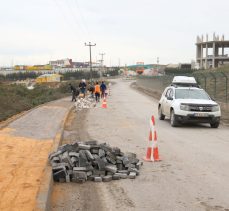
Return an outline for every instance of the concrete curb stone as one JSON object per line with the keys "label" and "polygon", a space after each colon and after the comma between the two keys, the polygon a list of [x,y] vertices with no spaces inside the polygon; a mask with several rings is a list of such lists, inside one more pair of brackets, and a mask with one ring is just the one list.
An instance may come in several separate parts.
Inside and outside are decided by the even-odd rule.
{"label": "concrete curb stone", "polygon": [[[53,184],[53,181],[52,168],[49,163],[48,158],[47,161],[46,167],[44,171],[44,175],[42,179],[41,180],[41,184],[39,190],[37,194],[36,200],[36,204],[34,210],[39,211],[47,211],[51,210],[51,196]],[[63,139],[64,129],[65,124],[67,119],[68,119],[70,113],[74,108],[74,103],[68,110],[66,113],[61,125],[61,126],[56,135],[54,139],[52,149],[51,151],[56,151],[61,143],[62,139]],[[66,181],[61,181],[64,182]]]}

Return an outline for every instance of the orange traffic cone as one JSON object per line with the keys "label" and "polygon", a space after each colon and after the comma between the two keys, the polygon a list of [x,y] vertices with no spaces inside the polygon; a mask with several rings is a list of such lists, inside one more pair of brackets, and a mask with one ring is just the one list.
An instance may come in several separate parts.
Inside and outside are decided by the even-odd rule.
{"label": "orange traffic cone", "polygon": [[157,134],[155,130],[154,132],[155,136],[154,134],[153,148],[153,155],[154,161],[160,161],[159,154],[158,146],[157,141]]}
{"label": "orange traffic cone", "polygon": [[152,143],[153,145],[152,136],[152,132],[150,129],[149,140],[149,146],[147,148],[146,156],[144,158],[145,161],[152,161],[150,162],[154,161],[153,154],[153,148]]}
{"label": "orange traffic cone", "polygon": [[158,149],[157,142],[157,134],[155,128],[155,120],[154,116],[152,116],[150,122],[150,127],[149,142],[149,146],[147,148],[146,157],[144,157],[144,160],[147,161],[152,162],[156,161],[160,161]]}
{"label": "orange traffic cone", "polygon": [[102,104],[102,108],[107,108],[107,103],[105,98],[104,97]]}

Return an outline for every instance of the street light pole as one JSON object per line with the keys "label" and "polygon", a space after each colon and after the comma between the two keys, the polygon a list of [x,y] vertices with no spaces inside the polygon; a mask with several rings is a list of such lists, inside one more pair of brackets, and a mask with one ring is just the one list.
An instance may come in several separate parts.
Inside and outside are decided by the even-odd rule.
{"label": "street light pole", "polygon": [[90,80],[92,83],[92,62],[91,49],[92,46],[96,46],[96,44],[91,44],[91,42],[88,43],[90,44],[85,43],[85,46],[89,46],[90,60]]}

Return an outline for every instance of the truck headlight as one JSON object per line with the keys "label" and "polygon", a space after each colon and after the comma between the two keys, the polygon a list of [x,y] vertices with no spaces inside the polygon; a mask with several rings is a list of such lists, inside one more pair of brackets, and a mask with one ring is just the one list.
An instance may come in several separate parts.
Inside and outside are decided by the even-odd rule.
{"label": "truck headlight", "polygon": [[189,106],[184,104],[181,104],[180,107],[180,109],[185,111],[189,111]]}
{"label": "truck headlight", "polygon": [[220,111],[218,110],[220,109],[219,105],[216,105],[212,107],[212,112]]}

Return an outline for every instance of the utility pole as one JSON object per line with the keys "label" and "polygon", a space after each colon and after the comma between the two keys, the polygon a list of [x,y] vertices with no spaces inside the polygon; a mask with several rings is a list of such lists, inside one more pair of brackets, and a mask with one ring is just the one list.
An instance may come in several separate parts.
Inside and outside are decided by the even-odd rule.
{"label": "utility pole", "polygon": [[103,65],[104,59],[103,58],[105,54],[106,53],[102,53],[98,54],[101,55],[101,60],[99,60],[101,64],[101,72],[103,72],[104,68],[103,70]]}
{"label": "utility pole", "polygon": [[85,46],[89,46],[90,58],[90,80],[92,83],[92,63],[91,52],[91,48],[92,46],[96,46],[96,44],[91,44],[91,42],[88,43],[90,44],[85,43]]}
{"label": "utility pole", "polygon": [[101,62],[102,67],[103,65],[103,60],[104,62],[103,56],[104,58],[105,53],[101,53],[98,55],[101,55],[101,61],[100,59]]}

